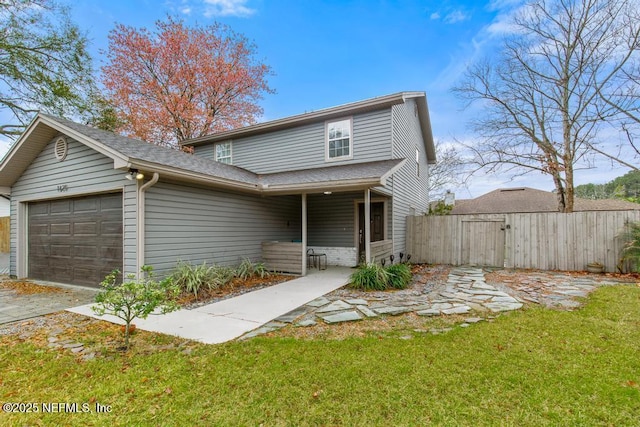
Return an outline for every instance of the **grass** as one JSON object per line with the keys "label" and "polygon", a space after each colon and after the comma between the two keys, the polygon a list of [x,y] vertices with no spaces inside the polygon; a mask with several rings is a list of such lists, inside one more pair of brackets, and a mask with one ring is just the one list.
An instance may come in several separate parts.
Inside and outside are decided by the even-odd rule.
{"label": "grass", "polygon": [[[376,333],[364,338],[305,340],[267,337],[215,346],[194,345],[189,355],[178,348],[152,352],[134,350],[127,354],[112,353],[102,359],[79,363],[71,353],[59,353],[28,343],[15,343],[8,338],[0,339],[0,359],[4,362],[0,376],[0,402],[95,402],[112,405],[110,414],[0,414],[0,424],[7,425],[242,425],[397,425],[510,426],[601,425],[636,426],[640,416],[640,290],[637,286],[602,287],[591,295],[584,308],[571,312],[532,308],[500,316],[495,321],[476,324],[440,335],[417,333],[412,330]],[[172,338],[144,334],[136,338],[169,342]]]}

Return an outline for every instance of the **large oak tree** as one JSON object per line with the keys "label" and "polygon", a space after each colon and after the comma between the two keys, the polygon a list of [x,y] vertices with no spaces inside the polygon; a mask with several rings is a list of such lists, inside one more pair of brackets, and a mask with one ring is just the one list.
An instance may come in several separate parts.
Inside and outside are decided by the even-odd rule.
{"label": "large oak tree", "polygon": [[272,92],[266,80],[271,73],[270,67],[256,59],[256,46],[243,36],[218,23],[204,27],[187,27],[183,22],[168,17],[168,21],[157,21],[155,31],[118,25],[109,35],[109,45],[106,54],[108,63],[102,68],[103,80],[109,100],[119,116],[119,131],[155,144],[176,147],[181,141],[254,123],[263,110],[258,104],[263,94]]}
{"label": "large oak tree", "polygon": [[558,211],[573,212],[575,166],[598,152],[607,153],[608,148],[599,137],[600,125],[620,113],[600,97],[604,90],[621,83],[640,51],[640,24],[636,0],[534,0],[521,9],[514,17],[510,34],[505,38],[501,55],[495,60],[488,60],[473,65],[468,69],[464,81],[453,90],[467,101],[481,103],[483,110],[472,124],[481,141],[472,147],[477,165],[487,170],[508,169],[515,174],[531,171],[538,171],[551,176],[558,199]]}
{"label": "large oak tree", "polygon": [[91,59],[87,52],[87,39],[77,26],[70,21],[67,9],[50,0],[0,0],[0,110],[7,123],[0,123],[0,136],[14,138],[22,133],[26,125],[33,117],[35,112],[40,110],[60,116],[74,118],[89,116],[95,89],[92,70]]}

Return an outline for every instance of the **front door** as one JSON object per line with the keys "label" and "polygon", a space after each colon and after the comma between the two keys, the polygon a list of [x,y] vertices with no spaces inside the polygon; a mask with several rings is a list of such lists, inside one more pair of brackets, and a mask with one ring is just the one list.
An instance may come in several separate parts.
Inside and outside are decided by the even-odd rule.
{"label": "front door", "polygon": [[[374,242],[384,240],[384,203],[382,202],[370,203],[371,242]],[[359,204],[358,239],[358,251],[360,260],[364,259],[365,255],[365,216],[364,203]]]}

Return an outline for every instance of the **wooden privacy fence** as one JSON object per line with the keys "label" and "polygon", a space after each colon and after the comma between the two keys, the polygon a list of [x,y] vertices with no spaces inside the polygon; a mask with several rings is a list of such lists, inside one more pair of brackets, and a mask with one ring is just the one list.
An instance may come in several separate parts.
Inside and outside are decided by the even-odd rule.
{"label": "wooden privacy fence", "polygon": [[0,253],[8,253],[10,250],[10,217],[0,217]]}
{"label": "wooden privacy fence", "polygon": [[407,249],[415,262],[460,265],[476,265],[549,270],[578,271],[585,270],[587,263],[599,262],[605,265],[605,271],[616,272],[622,245],[619,235],[627,222],[640,221],[640,211],[631,211],[609,211],[565,213],[534,213],[481,215],[407,216]]}

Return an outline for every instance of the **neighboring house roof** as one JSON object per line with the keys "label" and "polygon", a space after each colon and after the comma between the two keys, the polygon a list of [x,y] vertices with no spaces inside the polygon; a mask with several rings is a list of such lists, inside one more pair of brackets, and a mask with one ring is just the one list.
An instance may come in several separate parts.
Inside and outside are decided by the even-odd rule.
{"label": "neighboring house roof", "polygon": [[373,111],[403,103],[408,99],[415,99],[421,124],[421,131],[427,154],[428,163],[435,163],[436,157],[426,96],[425,92],[401,92],[379,97],[319,110],[261,123],[232,130],[220,132],[214,134],[192,139],[182,143],[183,146],[196,146],[228,140],[241,138],[290,128],[365,112]]}
{"label": "neighboring house roof", "polygon": [[18,141],[7,154],[0,165],[0,187],[6,188],[11,187],[49,142],[60,133],[66,134],[114,160],[114,168],[121,169],[135,168],[148,172],[158,172],[163,176],[181,180],[247,191],[276,194],[295,194],[306,190],[330,187],[342,190],[373,187],[383,185],[387,177],[400,167],[404,159],[378,161],[352,165],[346,165],[260,175],[242,168],[202,158],[194,155],[129,138],[64,119],[40,113],[31,123]]}
{"label": "neighboring house roof", "polygon": [[[451,214],[460,215],[471,214],[529,213],[546,212],[558,212],[558,202],[555,193],[524,187],[495,190],[473,199],[457,200]],[[593,200],[574,198],[574,212],[588,211],[640,210],[640,204],[619,200],[609,199]]]}

